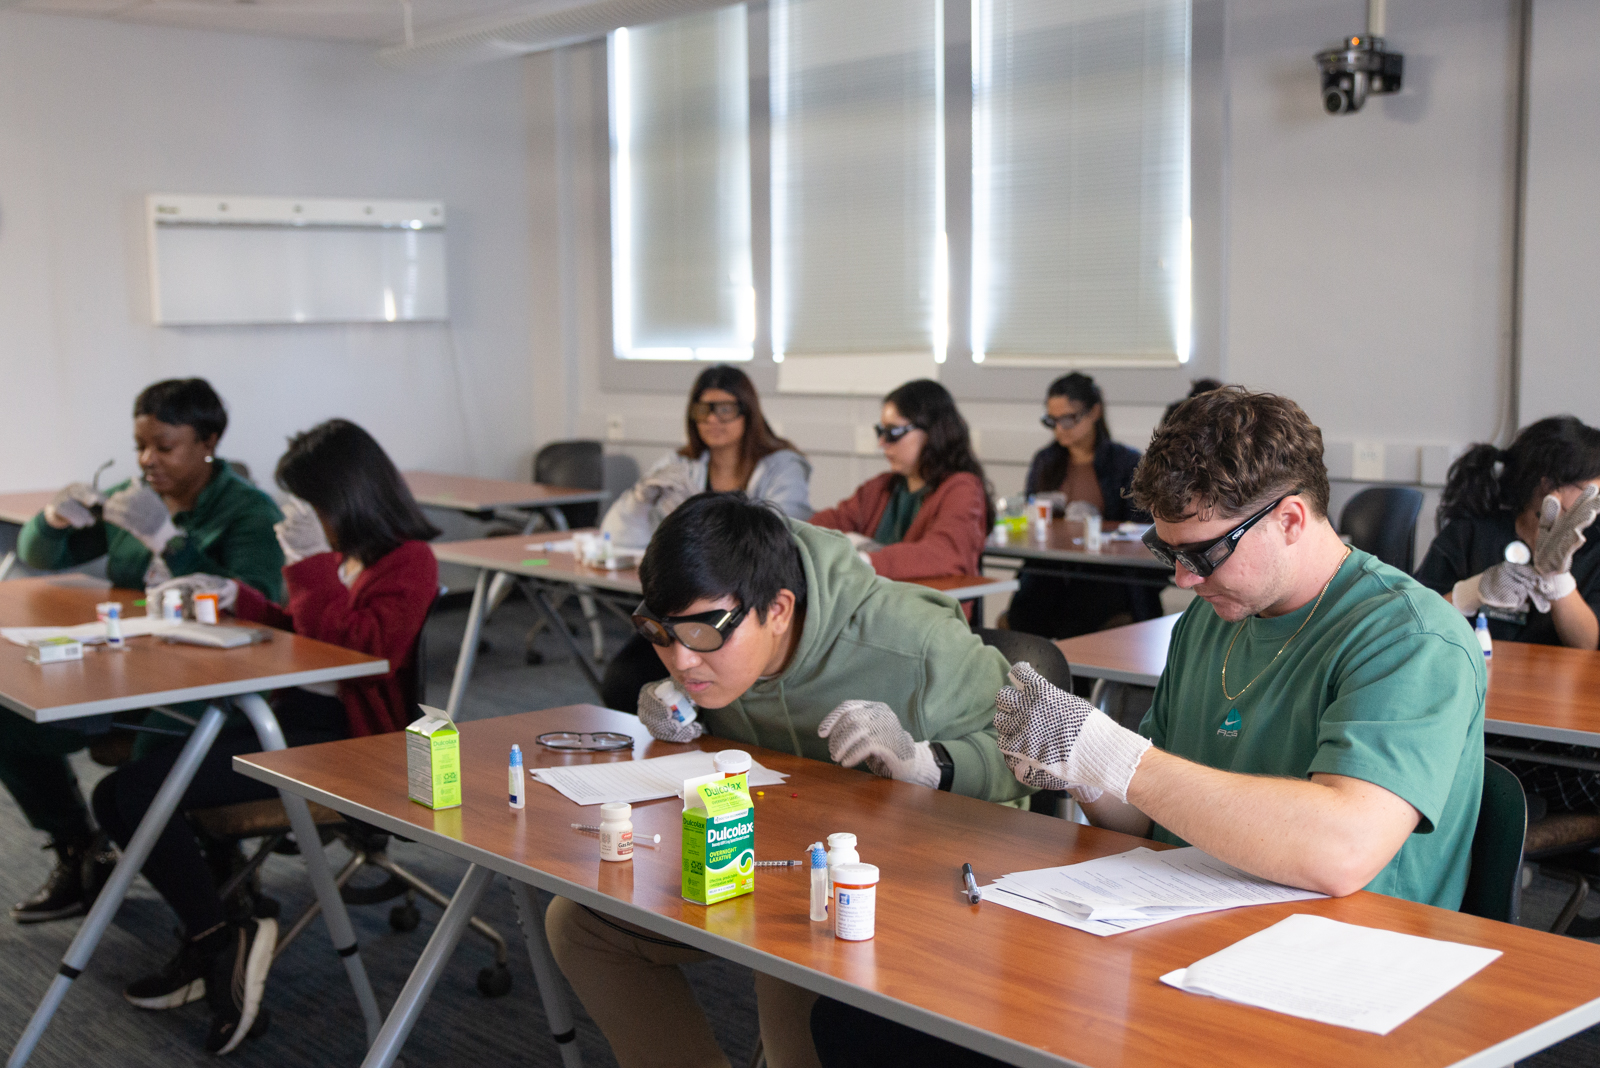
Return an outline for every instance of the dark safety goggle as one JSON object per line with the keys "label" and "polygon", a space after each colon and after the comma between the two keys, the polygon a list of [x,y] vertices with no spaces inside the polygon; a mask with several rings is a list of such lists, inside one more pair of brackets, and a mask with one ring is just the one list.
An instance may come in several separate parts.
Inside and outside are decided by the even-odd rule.
{"label": "dark safety goggle", "polygon": [[1143,534],[1142,541],[1151,553],[1168,568],[1180,563],[1199,578],[1207,578],[1230,556],[1245,533],[1254,525],[1269,514],[1289,496],[1300,491],[1296,490],[1281,497],[1237,526],[1215,539],[1176,546],[1169,545],[1157,536],[1153,525]]}
{"label": "dark safety goggle", "polygon": [[729,634],[738,627],[748,613],[748,608],[724,609],[684,616],[657,616],[642,600],[630,618],[638,634],[656,646],[669,647],[675,640],[695,652],[711,652],[721,648]]}
{"label": "dark safety goggle", "polygon": [[873,429],[879,441],[891,444],[898,442],[913,430],[918,429],[915,425],[909,423],[896,426],[875,424]]}
{"label": "dark safety goggle", "polygon": [[1046,414],[1041,417],[1040,421],[1043,426],[1052,430],[1058,427],[1065,430],[1073,428],[1089,416],[1089,410],[1076,413],[1070,413],[1057,417]]}

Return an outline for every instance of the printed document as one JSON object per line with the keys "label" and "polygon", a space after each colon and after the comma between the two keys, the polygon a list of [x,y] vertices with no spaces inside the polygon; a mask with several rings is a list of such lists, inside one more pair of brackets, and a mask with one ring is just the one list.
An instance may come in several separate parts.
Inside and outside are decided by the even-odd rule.
{"label": "printed document", "polygon": [[[648,759],[531,769],[531,777],[554,788],[576,804],[585,806],[609,803],[635,803],[679,795],[684,779],[714,773],[713,753],[695,751]],[[781,785],[786,777],[753,761],[748,780],[750,787]]]}
{"label": "printed document", "polygon": [[1296,914],[1192,965],[1161,976],[1161,981],[1182,990],[1264,1008],[1297,1017],[1385,1035],[1488,965],[1500,951],[1342,923],[1319,916]]}
{"label": "printed document", "polygon": [[[73,638],[85,644],[100,644],[106,641],[106,624],[96,621],[69,627],[30,627],[0,628],[0,636],[18,645],[26,646],[33,641],[64,637]],[[178,626],[179,622],[144,616],[132,616],[121,620],[121,627],[124,638],[131,638],[160,633]]]}

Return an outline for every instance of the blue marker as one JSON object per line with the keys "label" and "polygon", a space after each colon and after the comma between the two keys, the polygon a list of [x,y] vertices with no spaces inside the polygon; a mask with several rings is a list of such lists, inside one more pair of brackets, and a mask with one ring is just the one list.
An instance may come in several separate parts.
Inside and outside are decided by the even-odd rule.
{"label": "blue marker", "polygon": [[525,805],[524,770],[523,757],[519,745],[513,744],[510,754],[509,773],[509,804],[512,809],[522,809]]}

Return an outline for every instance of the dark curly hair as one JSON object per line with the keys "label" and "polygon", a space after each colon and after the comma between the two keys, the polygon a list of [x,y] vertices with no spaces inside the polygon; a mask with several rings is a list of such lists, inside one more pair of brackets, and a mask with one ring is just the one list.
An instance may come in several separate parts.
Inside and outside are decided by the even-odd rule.
{"label": "dark curly hair", "polygon": [[1277,497],[1299,491],[1317,515],[1326,517],[1330,492],[1320,430],[1294,400],[1273,394],[1250,392],[1238,386],[1226,386],[1188,399],[1157,428],[1136,470],[1128,497],[1139,507],[1170,523],[1201,515],[1211,518],[1234,518],[1250,514]]}
{"label": "dark curly hair", "polygon": [[1474,445],[1450,466],[1435,520],[1439,527],[1458,517],[1488,517],[1502,511],[1518,513],[1551,490],[1600,477],[1600,430],[1589,426],[1572,415],[1543,418],[1520,431],[1509,448],[1503,451],[1488,443]]}
{"label": "dark curly hair", "polygon": [[884,397],[884,404],[892,404],[904,418],[927,434],[927,441],[918,457],[919,474],[931,489],[937,488],[947,477],[959,472],[974,474],[984,486],[986,502],[986,531],[994,525],[993,489],[972,449],[969,429],[949,391],[935,380],[923,379],[905,383]]}

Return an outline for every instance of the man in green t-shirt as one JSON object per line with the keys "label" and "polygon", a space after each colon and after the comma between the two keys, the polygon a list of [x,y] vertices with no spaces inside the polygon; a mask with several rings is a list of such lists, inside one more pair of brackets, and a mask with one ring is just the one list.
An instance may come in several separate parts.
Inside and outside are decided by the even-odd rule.
{"label": "man in green t-shirt", "polygon": [[1321,434],[1298,405],[1285,398],[1230,387],[1189,399],[1159,427],[1135,474],[1130,497],[1156,518],[1145,544],[1174,567],[1174,583],[1198,596],[1177,625],[1154,703],[1136,735],[1020,665],[996,701],[1000,746],[1021,782],[1045,788],[1072,788],[1095,824],[1199,848],[1239,868],[1274,881],[1340,896],[1364,888],[1454,910],[1463,896],[1481,792],[1486,671],[1472,630],[1448,603],[1401,572],[1343,544],[1326,517],[1329,491]]}

